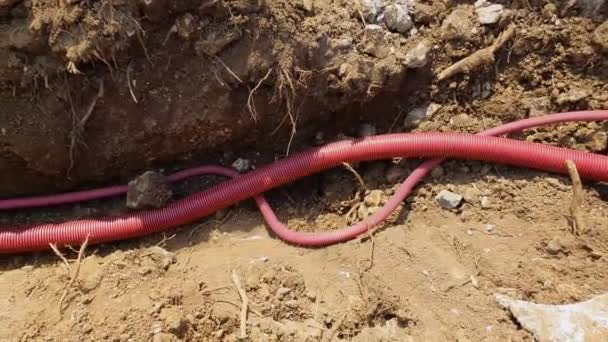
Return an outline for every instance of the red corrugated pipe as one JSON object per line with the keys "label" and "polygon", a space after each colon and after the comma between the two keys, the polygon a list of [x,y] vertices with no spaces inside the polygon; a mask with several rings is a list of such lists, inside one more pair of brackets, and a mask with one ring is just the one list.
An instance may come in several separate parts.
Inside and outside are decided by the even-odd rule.
{"label": "red corrugated pipe", "polygon": [[[0,233],[0,253],[12,253],[48,249],[50,242],[59,245],[78,245],[88,237],[91,244],[127,239],[145,235],[191,222],[253,196],[268,225],[280,238],[295,244],[307,246],[322,246],[352,239],[383,221],[407,196],[418,182],[443,160],[429,160],[413,171],[384,206],[367,219],[350,227],[336,231],[320,233],[304,233],[292,231],[278,220],[265,200],[260,194],[271,189],[311,174],[340,165],[344,162],[353,162],[400,157],[434,157],[468,159],[501,163],[561,173],[567,172],[563,162],[569,159],[574,161],[582,177],[598,181],[608,181],[608,157],[599,155],[539,144],[486,136],[501,135],[533,127],[570,121],[593,121],[608,120],[608,110],[566,113],[528,119],[515,122],[483,132],[478,136],[454,133],[391,134],[337,142],[297,154],[243,175],[232,170],[216,166],[201,167],[182,171],[168,177],[172,182],[196,175],[212,173],[235,178],[209,189],[177,201],[162,209],[144,211],[116,217],[80,220],[54,224],[40,224],[4,229]],[[74,202],[122,194],[127,190],[126,185],[101,189],[44,197],[0,200],[0,210]]]}

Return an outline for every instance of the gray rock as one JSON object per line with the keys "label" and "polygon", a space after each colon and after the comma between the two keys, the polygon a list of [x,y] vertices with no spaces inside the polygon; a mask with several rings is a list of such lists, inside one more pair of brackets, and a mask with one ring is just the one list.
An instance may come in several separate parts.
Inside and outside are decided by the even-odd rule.
{"label": "gray rock", "polygon": [[427,63],[428,54],[431,49],[431,45],[429,41],[423,40],[417,44],[414,48],[407,53],[405,57],[404,64],[409,68],[420,68],[426,65]]}
{"label": "gray rock", "polygon": [[454,193],[446,190],[442,190],[435,198],[437,202],[442,208],[447,209],[452,209],[457,207],[461,202],[463,198],[460,194]]}
{"label": "gray rock", "polygon": [[383,8],[382,0],[358,0],[361,7],[361,11],[363,16],[367,23],[377,23],[377,18]]}
{"label": "gray rock", "polygon": [[497,23],[501,17],[504,11],[503,5],[499,4],[491,4],[487,3],[476,8],[475,12],[476,12],[480,23],[484,25],[493,24]]}
{"label": "gray rock", "polygon": [[232,167],[239,172],[242,172],[240,173],[247,171],[251,168],[251,161],[247,159],[241,158],[239,158],[232,163]]}
{"label": "gray rock", "polygon": [[409,14],[409,8],[405,5],[394,4],[386,7],[384,13],[384,21],[389,30],[398,32],[400,33],[404,33],[410,30],[413,26],[413,22],[411,17]]}
{"label": "gray rock", "polygon": [[130,182],[129,181],[126,203],[127,207],[134,209],[161,208],[165,206],[172,196],[172,191],[164,176],[154,171],[148,171],[143,174]]}

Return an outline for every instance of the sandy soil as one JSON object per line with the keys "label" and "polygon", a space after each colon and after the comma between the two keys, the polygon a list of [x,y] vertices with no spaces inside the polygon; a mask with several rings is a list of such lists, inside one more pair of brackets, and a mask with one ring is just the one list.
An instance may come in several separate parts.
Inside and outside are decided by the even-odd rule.
{"label": "sandy soil", "polygon": [[[498,23],[481,25],[471,2],[414,2],[410,13],[416,32],[364,26],[376,20],[367,0],[354,7],[347,1],[252,0],[216,1],[61,1],[0,1],[0,190],[3,197],[18,193],[44,193],[122,181],[151,168],[169,169],[208,162],[229,165],[240,156],[259,166],[294,151],[343,136],[402,131],[477,131],[519,118],[566,110],[608,108],[608,33],[606,5],[599,2],[560,3],[533,1],[500,2],[505,9]],[[269,233],[252,203],[244,202],[194,224],[139,240],[87,247],[76,279],[68,286],[77,264],[78,250],[62,249],[70,262],[69,269],[53,252],[0,257],[0,340],[236,341],[241,333],[241,299],[232,279],[236,273],[251,304],[245,333],[251,341],[530,341],[534,339],[494,302],[495,292],[542,303],[571,303],[608,291],[608,186],[585,182],[583,217],[587,231],[574,235],[568,210],[573,193],[568,177],[475,162],[447,161],[426,180],[381,230],[355,241],[320,249],[308,249],[287,245]],[[355,197],[359,184],[350,171],[339,169],[305,179],[267,195],[281,218],[300,231],[336,230],[373,212],[420,161],[394,160],[356,165],[367,187],[363,197]],[[607,154],[607,123],[564,125],[528,131],[516,138]],[[48,209],[13,212],[0,215],[0,227],[33,222],[55,221],[125,212],[125,198]],[[471,73],[437,81],[437,75],[454,62],[492,44],[508,27],[515,27],[515,35],[496,52],[494,62]],[[463,203],[455,209],[441,209],[434,197],[443,189],[464,195]],[[174,199],[209,186],[218,179],[189,180],[173,189]],[[428,45],[424,66],[417,65],[412,52]],[[432,115],[416,120],[432,104]]]}

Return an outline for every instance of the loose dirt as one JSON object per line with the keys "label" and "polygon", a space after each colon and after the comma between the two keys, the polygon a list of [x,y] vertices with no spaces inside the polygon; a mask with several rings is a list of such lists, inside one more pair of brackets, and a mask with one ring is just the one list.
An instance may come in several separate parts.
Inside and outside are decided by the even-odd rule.
{"label": "loose dirt", "polygon": [[[482,25],[471,1],[416,1],[403,13],[404,1],[212,0],[74,1],[0,0],[0,185],[1,197],[83,188],[128,181],[147,170],[166,171],[206,163],[256,167],[307,147],[349,136],[408,131],[477,131],[521,118],[568,110],[608,108],[607,5],[602,1],[580,2],[500,1],[504,8],[496,23]],[[571,303],[608,291],[608,189],[605,184],[584,183],[581,213],[587,232],[574,231],[569,209],[573,196],[569,177],[476,162],[448,161],[441,164],[381,229],[351,242],[314,250],[287,245],[268,232],[252,202],[244,202],[190,226],[136,240],[86,248],[76,280],[70,282],[78,263],[78,250],[62,249],[70,265],[51,252],[0,258],[0,340],[237,341],[241,333],[241,299],[231,276],[236,273],[250,302],[245,331],[250,341],[530,341],[534,339],[494,302],[495,292],[544,304]],[[305,179],[267,195],[280,218],[299,231],[333,230],[373,214],[420,160],[394,160],[363,163]],[[2,213],[0,227],[126,213],[125,197],[61,207]],[[607,154],[608,124],[591,123],[534,129],[512,137]],[[516,32],[488,61],[438,82],[437,75],[456,62],[490,45],[511,26]],[[172,189],[174,199],[217,183],[216,178],[186,180]],[[455,209],[441,209],[434,197],[445,189],[465,198]]]}

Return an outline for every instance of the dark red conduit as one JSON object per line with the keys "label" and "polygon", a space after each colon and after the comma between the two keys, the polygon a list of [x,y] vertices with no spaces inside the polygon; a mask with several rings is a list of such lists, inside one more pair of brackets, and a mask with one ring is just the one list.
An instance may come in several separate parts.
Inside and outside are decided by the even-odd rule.
{"label": "dark red conduit", "polygon": [[[189,196],[162,209],[139,212],[118,217],[80,220],[54,224],[39,224],[22,227],[7,228],[0,231],[0,253],[12,253],[48,249],[51,242],[60,245],[78,245],[88,237],[91,244],[134,238],[189,223],[248,198],[254,197],[268,225],[280,238],[295,244],[309,246],[320,246],[348,240],[366,231],[386,218],[403,200],[420,180],[442,160],[431,160],[424,163],[408,177],[385,206],[366,220],[346,229],[325,233],[302,233],[291,231],[277,219],[265,200],[259,194],[314,173],[340,165],[344,162],[353,162],[401,157],[451,158],[476,160],[500,163],[560,173],[566,173],[564,162],[569,159],[575,162],[582,178],[598,181],[608,181],[608,157],[599,155],[539,144],[480,135],[500,135],[536,126],[569,121],[593,121],[608,120],[608,111],[592,111],[566,113],[518,121],[484,132],[477,136],[453,133],[392,134],[334,143],[297,154],[220,184],[210,189]],[[0,200],[0,209],[68,203],[124,193],[127,188],[121,186],[55,196],[10,200]],[[232,177],[237,176],[236,172],[220,167],[202,167],[181,172],[169,177],[174,181],[198,174],[217,173]]]}

